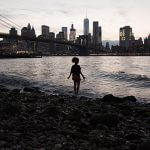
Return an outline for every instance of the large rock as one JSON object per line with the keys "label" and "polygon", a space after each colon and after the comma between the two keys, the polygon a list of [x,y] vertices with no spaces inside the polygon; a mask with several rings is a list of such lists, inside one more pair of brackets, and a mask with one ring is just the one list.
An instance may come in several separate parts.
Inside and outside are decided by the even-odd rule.
{"label": "large rock", "polygon": [[68,120],[73,121],[78,121],[76,122],[80,121],[83,116],[82,112],[79,110],[73,110],[68,114],[68,118],[67,116]]}
{"label": "large rock", "polygon": [[137,150],[150,150],[150,140],[149,140],[147,141],[146,141],[142,143],[138,146]]}
{"label": "large rock", "polygon": [[9,92],[9,89],[8,89],[4,87],[1,88],[0,86],[0,92]]}
{"label": "large rock", "polygon": [[132,140],[136,140],[142,138],[140,137],[142,136],[137,133],[133,133],[135,132],[131,133],[130,133],[126,135],[125,136],[124,138],[130,141]]}
{"label": "large rock", "polygon": [[136,102],[136,98],[133,96],[129,96],[122,98],[116,97],[111,94],[104,96],[102,99],[103,102],[109,102],[118,103],[131,102]]}
{"label": "large rock", "polygon": [[103,102],[112,102],[119,103],[123,102],[121,98],[116,97],[111,94],[104,96],[102,99]]}
{"label": "large rock", "polygon": [[137,116],[141,116],[145,118],[149,118],[150,116],[150,107],[136,107],[135,110]]}
{"label": "large rock", "polygon": [[12,116],[15,115],[20,114],[22,110],[22,107],[19,105],[15,103],[8,103],[4,105],[3,111],[5,114],[12,115]]}
{"label": "large rock", "polygon": [[25,92],[33,92],[37,89],[34,88],[26,87],[22,90]]}
{"label": "large rock", "polygon": [[124,101],[132,102],[136,102],[137,101],[135,97],[133,96],[126,96],[128,97],[124,97],[123,100]]}
{"label": "large rock", "polygon": [[51,105],[49,105],[44,109],[43,113],[46,114],[48,114],[50,116],[55,117],[59,115],[60,113],[59,109],[55,106]]}
{"label": "large rock", "polygon": [[12,93],[20,93],[21,89],[14,89],[13,88]]}
{"label": "large rock", "polygon": [[116,114],[109,114],[105,113],[103,114],[99,113],[101,114],[93,114],[91,117],[90,121],[92,125],[96,125],[101,124],[105,125],[109,127],[116,127],[119,122],[119,116]]}

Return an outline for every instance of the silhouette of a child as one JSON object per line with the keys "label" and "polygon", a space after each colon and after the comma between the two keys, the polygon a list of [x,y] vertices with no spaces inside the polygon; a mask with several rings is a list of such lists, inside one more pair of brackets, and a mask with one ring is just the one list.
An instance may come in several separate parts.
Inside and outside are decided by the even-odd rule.
{"label": "silhouette of a child", "polygon": [[79,61],[79,58],[75,57],[72,59],[73,64],[74,63],[76,63],[72,66],[70,74],[68,78],[69,79],[72,74],[72,79],[74,82],[74,93],[77,94],[78,94],[80,86],[80,82],[81,78],[80,77],[80,73],[82,76],[84,80],[85,78],[81,71],[81,67],[78,65]]}

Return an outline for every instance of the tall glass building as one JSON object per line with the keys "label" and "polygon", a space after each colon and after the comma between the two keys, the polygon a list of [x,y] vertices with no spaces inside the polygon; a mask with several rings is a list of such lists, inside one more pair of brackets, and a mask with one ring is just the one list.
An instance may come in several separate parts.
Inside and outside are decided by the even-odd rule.
{"label": "tall glass building", "polygon": [[94,21],[93,24],[93,43],[94,45],[98,45],[99,43],[99,22],[98,21]]}
{"label": "tall glass building", "polygon": [[84,33],[82,34],[87,35],[89,34],[89,19],[86,17],[84,20],[84,24],[83,29],[84,27]]}
{"label": "tall glass building", "polygon": [[62,32],[64,32],[64,37],[66,41],[68,38],[68,34],[67,29],[68,31],[67,27],[62,27]]}
{"label": "tall glass building", "polygon": [[125,27],[120,28],[120,36],[119,34],[120,38],[120,46],[123,47],[128,48],[132,46],[132,41],[134,40],[134,36],[132,30],[133,29],[129,26],[125,26]]}

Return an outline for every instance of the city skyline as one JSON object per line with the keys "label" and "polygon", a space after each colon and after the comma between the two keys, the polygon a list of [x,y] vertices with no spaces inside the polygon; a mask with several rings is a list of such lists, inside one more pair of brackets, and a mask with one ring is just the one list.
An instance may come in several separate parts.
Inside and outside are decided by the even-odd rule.
{"label": "city skyline", "polygon": [[[4,16],[8,17],[16,23],[23,27],[25,25],[29,22],[34,26],[37,34],[40,34],[41,25],[47,25],[50,27],[50,31],[58,33],[63,25],[69,28],[72,23],[74,24],[76,30],[78,35],[83,33],[83,20],[86,15],[86,9],[87,11],[87,16],[90,22],[90,31],[92,34],[93,25],[92,27],[93,21],[99,21],[99,25],[103,28],[103,40],[119,40],[118,32],[119,34],[119,28],[123,26],[129,25],[133,27],[135,35],[135,38],[140,37],[145,38],[149,34],[149,30],[150,22],[146,16],[150,13],[149,6],[150,2],[147,0],[139,1],[141,0],[131,0],[130,2],[126,0],[126,3],[122,4],[122,2],[118,0],[107,0],[100,2],[96,0],[93,2],[90,0],[85,1],[85,0],[78,2],[78,0],[76,2],[67,0],[63,2],[59,0],[53,0],[50,2],[47,0],[43,0],[42,3],[38,0],[25,1],[13,0],[13,2],[10,6],[8,0],[2,1],[0,3],[1,7],[2,5],[4,9],[0,9],[0,14],[4,15]],[[8,32],[8,29],[0,26],[1,32]]]}

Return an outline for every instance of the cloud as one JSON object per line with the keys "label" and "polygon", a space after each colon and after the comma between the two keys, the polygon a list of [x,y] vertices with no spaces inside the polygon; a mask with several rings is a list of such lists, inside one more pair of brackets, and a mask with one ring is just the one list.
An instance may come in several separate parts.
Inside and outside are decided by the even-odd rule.
{"label": "cloud", "polygon": [[65,10],[59,10],[59,12],[66,15],[67,14],[69,14],[69,12]]}
{"label": "cloud", "polygon": [[117,12],[119,15],[124,17],[128,15],[129,11],[127,10],[118,10]]}

